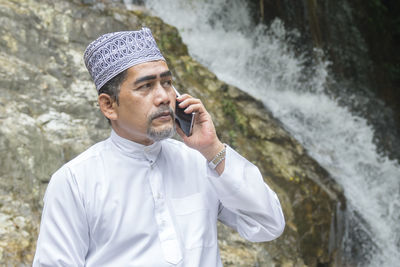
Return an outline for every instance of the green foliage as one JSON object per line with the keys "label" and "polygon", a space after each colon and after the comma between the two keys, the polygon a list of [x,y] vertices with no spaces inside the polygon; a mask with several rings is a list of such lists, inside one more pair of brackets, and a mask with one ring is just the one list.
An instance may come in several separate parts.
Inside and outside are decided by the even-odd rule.
{"label": "green foliage", "polygon": [[222,103],[223,107],[222,106],[223,110],[224,114],[225,114],[232,117],[233,118],[237,117],[236,116],[237,111],[235,106],[232,102],[231,100],[223,99]]}
{"label": "green foliage", "polygon": [[236,131],[232,130],[229,130],[228,134],[229,138],[229,144],[232,146],[230,147],[237,148],[237,143],[236,141],[237,135]]}
{"label": "green foliage", "polygon": [[247,118],[242,115],[238,110],[237,106],[235,105],[231,99],[223,99],[222,102],[222,109],[228,120],[233,124],[232,126],[237,129],[241,131],[244,135],[248,135],[247,122]]}

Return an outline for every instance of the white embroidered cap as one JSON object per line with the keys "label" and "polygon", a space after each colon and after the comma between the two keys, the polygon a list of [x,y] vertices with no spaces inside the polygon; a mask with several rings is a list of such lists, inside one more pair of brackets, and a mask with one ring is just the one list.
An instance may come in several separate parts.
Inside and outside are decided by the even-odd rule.
{"label": "white embroidered cap", "polygon": [[165,60],[160,51],[155,41],[149,28],[144,27],[138,31],[124,31],[104,34],[88,45],[84,53],[84,58],[85,64],[98,90],[108,81],[123,71],[135,65],[146,62],[160,60]]}

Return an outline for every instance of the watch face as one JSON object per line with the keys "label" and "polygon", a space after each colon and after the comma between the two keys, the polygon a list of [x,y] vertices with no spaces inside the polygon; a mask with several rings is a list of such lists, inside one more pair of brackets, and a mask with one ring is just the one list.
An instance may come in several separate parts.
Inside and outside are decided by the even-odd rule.
{"label": "watch face", "polygon": [[178,124],[185,134],[186,136],[190,136],[192,133],[193,124],[194,120],[194,113],[188,114],[185,113],[183,108],[179,108],[178,106],[179,102],[177,100],[176,102],[175,119]]}

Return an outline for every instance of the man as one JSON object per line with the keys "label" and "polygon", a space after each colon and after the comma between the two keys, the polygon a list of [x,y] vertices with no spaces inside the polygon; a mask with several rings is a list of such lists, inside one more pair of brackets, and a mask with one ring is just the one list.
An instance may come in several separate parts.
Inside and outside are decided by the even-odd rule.
{"label": "man", "polygon": [[84,55],[86,65],[99,93],[98,101],[101,111],[110,122],[112,129],[110,138],[96,144],[62,167],[52,176],[45,195],[40,232],[33,266],[174,266],[203,267],[222,266],[218,248],[216,223],[218,219],[238,231],[240,235],[251,241],[260,242],[275,239],[282,233],[285,224],[280,204],[276,195],[264,182],[258,169],[228,146],[221,143],[217,136],[210,116],[200,100],[185,94],[176,99],[187,114],[195,112],[196,117],[192,135],[186,136],[178,125],[176,130],[183,139],[184,143],[169,138],[175,133],[174,115],[176,95],[172,86],[171,73],[148,28],[144,28],[139,31],[120,32],[103,35],[89,45]]}

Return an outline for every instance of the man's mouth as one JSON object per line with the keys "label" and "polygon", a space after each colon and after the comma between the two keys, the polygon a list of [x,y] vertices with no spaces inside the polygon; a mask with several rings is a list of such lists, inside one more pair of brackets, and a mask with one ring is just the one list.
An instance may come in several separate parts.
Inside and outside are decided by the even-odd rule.
{"label": "man's mouth", "polygon": [[157,113],[153,115],[151,119],[152,121],[157,119],[160,120],[168,120],[173,119],[174,115],[171,108],[167,108],[169,109],[163,111],[157,112]]}
{"label": "man's mouth", "polygon": [[164,112],[161,112],[163,113],[157,115],[155,118],[156,119],[160,118],[163,119],[167,119],[168,117],[168,120],[171,116],[171,113],[168,111]]}

